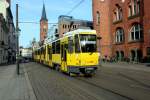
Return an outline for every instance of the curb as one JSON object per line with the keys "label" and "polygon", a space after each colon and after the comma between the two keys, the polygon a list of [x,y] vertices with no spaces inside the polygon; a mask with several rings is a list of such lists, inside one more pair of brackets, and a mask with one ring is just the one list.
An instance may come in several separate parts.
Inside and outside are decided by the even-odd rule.
{"label": "curb", "polygon": [[31,84],[26,70],[24,65],[23,71],[24,69],[25,77],[29,91],[30,100],[37,100],[37,99],[34,92]]}

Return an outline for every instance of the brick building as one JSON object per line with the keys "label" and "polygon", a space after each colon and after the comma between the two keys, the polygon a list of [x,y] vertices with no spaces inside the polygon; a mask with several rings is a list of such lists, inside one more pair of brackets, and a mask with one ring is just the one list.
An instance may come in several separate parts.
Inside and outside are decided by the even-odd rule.
{"label": "brick building", "polygon": [[[150,20],[150,8],[148,7],[150,3],[150,1],[148,0],[100,0],[93,0],[93,18],[95,22],[94,24],[95,28],[101,36],[102,38],[101,42],[102,46],[104,44],[103,41],[108,38],[109,41],[107,42],[111,41],[112,43],[112,53],[111,57],[115,57],[117,60],[121,61],[126,60],[134,62],[138,62],[147,61],[148,63],[148,59],[150,56]],[[111,24],[105,25],[104,23],[104,27],[108,29],[109,31],[109,36],[111,36],[111,38],[109,38],[105,34],[106,31],[104,31],[102,32],[101,24],[103,26],[103,21],[104,21]],[[106,14],[109,15],[109,20],[104,20],[103,17],[107,17]],[[103,3],[108,4],[108,5],[104,7],[100,7]],[[107,13],[107,11],[103,14],[102,10],[103,11],[107,9],[109,9]],[[98,18],[100,21],[98,22],[100,22],[99,26],[97,24]],[[100,19],[98,16],[98,11],[100,11],[99,13],[100,15]],[[101,47],[102,51],[103,54],[103,47]],[[101,35],[103,32],[104,32],[104,35]],[[99,29],[100,31],[100,32],[98,31]],[[110,5],[111,3],[111,7]]]}
{"label": "brick building", "polygon": [[40,40],[41,42],[44,41],[45,37],[46,38],[48,30],[48,20],[46,14],[45,5],[43,3],[42,17],[41,15],[40,24]]}
{"label": "brick building", "polygon": [[84,28],[93,29],[93,25],[92,21],[83,20],[77,19],[75,19],[71,16],[61,15],[60,17],[59,15],[58,22],[58,29],[59,37],[62,37],[65,32],[66,34],[66,32],[74,30],[80,28]]}
{"label": "brick building", "polygon": [[93,6],[93,21],[94,29],[97,31],[97,35],[102,38],[100,39],[102,40],[98,41],[98,46],[101,53],[101,55],[102,59],[106,58],[109,59],[112,55],[112,41],[111,26],[110,7],[109,9],[110,5],[110,2],[113,0],[93,0],[92,4]]}

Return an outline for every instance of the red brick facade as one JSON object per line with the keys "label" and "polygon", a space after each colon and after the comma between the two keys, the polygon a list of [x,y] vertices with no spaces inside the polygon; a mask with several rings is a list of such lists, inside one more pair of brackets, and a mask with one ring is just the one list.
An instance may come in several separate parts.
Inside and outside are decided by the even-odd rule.
{"label": "red brick facade", "polygon": [[[110,23],[111,19],[110,14],[110,10],[109,5],[110,7],[110,1],[112,0],[93,0],[93,20],[94,28],[97,32],[97,35],[102,38],[99,42],[98,40],[98,47],[100,47],[99,49],[101,53],[102,58],[108,57],[109,59],[112,55],[112,43],[111,39],[112,40]],[[98,17],[99,14],[99,22],[97,18]]]}
{"label": "red brick facade", "polygon": [[41,20],[40,23],[40,41],[43,41],[47,35],[48,29],[48,21],[44,20]]}
{"label": "red brick facade", "polygon": [[46,15],[45,4],[43,4],[42,15],[40,21],[40,41],[43,42],[47,35],[48,29],[48,20]]}
{"label": "red brick facade", "polygon": [[[111,57],[115,57],[115,59],[120,60],[137,61],[141,61],[146,60],[146,58],[150,56],[149,52],[150,52],[149,47],[150,49],[150,6],[149,8],[150,1],[148,0],[103,0],[103,2],[100,0],[93,0],[93,13],[94,27],[103,39],[100,41],[101,45],[100,44],[101,48],[102,55],[105,55],[105,50],[102,45],[104,45],[108,43],[107,45],[111,45],[112,48],[106,48],[109,52],[110,55],[112,51],[112,55],[109,56]],[[101,15],[100,16],[100,24],[101,25],[97,26],[96,19],[97,19],[96,12],[99,11]],[[102,29],[107,29],[105,30]]]}

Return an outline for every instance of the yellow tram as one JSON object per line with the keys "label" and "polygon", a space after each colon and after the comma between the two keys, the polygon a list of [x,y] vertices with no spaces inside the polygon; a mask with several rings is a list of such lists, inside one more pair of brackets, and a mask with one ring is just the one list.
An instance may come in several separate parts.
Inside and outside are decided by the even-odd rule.
{"label": "yellow tram", "polygon": [[68,32],[61,38],[50,42],[35,50],[33,54],[35,56],[33,56],[35,61],[42,63],[51,67],[57,70],[70,74],[93,74],[97,68],[99,63],[99,54],[97,51],[97,38],[96,31],[94,30],[83,29],[80,29],[69,32]]}

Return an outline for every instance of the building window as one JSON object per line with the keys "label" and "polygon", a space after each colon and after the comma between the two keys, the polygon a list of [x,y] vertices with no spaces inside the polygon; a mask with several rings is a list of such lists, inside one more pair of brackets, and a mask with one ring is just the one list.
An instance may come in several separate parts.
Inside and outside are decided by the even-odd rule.
{"label": "building window", "polygon": [[139,15],[140,11],[140,0],[137,0],[137,12]]}
{"label": "building window", "polygon": [[117,21],[118,21],[122,20],[123,16],[122,8],[121,8],[117,3],[116,8],[114,11],[114,22]]}
{"label": "building window", "polygon": [[150,47],[147,47],[147,55],[149,55],[150,57]]}
{"label": "building window", "polygon": [[124,32],[122,28],[118,28],[116,32],[116,43],[118,43],[123,42],[124,38]]}
{"label": "building window", "polygon": [[97,25],[100,25],[100,14],[97,10],[96,17],[96,21]]}
{"label": "building window", "polygon": [[124,59],[124,51],[116,51],[116,60],[119,61],[123,61]]}
{"label": "building window", "polygon": [[130,36],[130,41],[139,40],[143,39],[143,29],[140,24],[135,24],[131,27]]}
{"label": "building window", "polygon": [[133,6],[129,5],[129,16],[132,16],[132,7]]}
{"label": "building window", "polygon": [[45,32],[46,34],[47,31],[44,27],[43,32]]}
{"label": "building window", "polygon": [[135,15],[139,14],[140,12],[140,0],[131,0],[131,2],[130,2],[128,7],[129,11],[129,17]]}
{"label": "building window", "polygon": [[0,50],[0,55],[2,55],[2,50]]}
{"label": "building window", "polygon": [[75,24],[75,30],[77,28]]}

